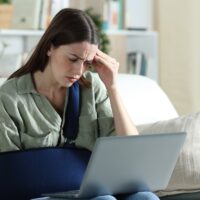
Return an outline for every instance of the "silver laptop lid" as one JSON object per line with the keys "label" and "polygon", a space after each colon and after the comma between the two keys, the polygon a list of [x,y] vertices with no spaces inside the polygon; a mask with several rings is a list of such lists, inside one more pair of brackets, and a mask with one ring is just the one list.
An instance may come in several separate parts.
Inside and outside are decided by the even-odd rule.
{"label": "silver laptop lid", "polygon": [[178,133],[171,133],[153,134],[133,136],[118,136],[98,138],[92,153],[80,190],[79,197],[89,197],[108,194],[118,194],[141,191],[145,191],[149,190],[154,191],[160,190],[166,188],[174,168],[181,148],[184,142],[186,134],[185,132],[180,132]]}

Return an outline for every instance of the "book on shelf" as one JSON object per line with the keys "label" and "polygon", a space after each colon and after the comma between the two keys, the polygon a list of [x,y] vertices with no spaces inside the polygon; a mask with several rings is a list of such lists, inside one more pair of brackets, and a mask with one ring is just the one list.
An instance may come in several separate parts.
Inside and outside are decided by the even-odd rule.
{"label": "book on shelf", "polygon": [[122,29],[123,25],[123,4],[122,0],[107,0],[104,2],[103,11],[103,15],[104,27],[102,27],[106,30],[115,30]]}
{"label": "book on shelf", "polygon": [[142,75],[146,76],[147,74],[147,59],[144,53],[140,52],[132,52],[128,54],[128,73],[136,74],[138,75]]}
{"label": "book on shelf", "polygon": [[12,15],[13,11],[13,6],[10,4],[0,4],[0,29],[3,29],[1,28],[5,29],[10,28],[11,24]]}
{"label": "book on shelf", "polygon": [[46,29],[49,23],[50,23],[51,17],[51,0],[42,0],[41,3],[40,14],[39,29]]}

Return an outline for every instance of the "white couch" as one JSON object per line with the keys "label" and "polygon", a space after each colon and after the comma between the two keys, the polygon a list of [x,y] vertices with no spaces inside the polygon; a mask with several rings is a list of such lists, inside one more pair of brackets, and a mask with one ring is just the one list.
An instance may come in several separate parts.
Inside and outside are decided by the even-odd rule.
{"label": "white couch", "polygon": [[6,79],[7,78],[1,77],[0,78],[0,87],[2,84]]}
{"label": "white couch", "polygon": [[[128,74],[118,74],[118,84],[122,98],[129,114],[133,120],[136,125],[151,123],[156,121],[169,119],[177,117],[178,115],[174,107],[168,97],[157,83],[149,78],[143,76]],[[0,85],[7,79],[0,77]]]}
{"label": "white couch", "polygon": [[118,86],[126,108],[129,114],[137,126],[138,125],[145,124],[154,122],[162,120],[165,120],[173,118],[178,117],[178,114],[165,92],[161,88],[155,81],[147,77],[138,75],[126,74],[119,74],[118,79]]}

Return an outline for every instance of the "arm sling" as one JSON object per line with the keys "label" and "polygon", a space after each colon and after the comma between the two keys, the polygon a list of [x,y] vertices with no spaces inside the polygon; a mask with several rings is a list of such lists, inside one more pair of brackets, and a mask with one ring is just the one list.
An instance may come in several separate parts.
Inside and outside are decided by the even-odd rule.
{"label": "arm sling", "polygon": [[47,193],[79,189],[91,152],[85,149],[81,149],[75,148],[74,141],[78,133],[79,110],[80,104],[80,100],[79,96],[80,94],[78,81],[69,88],[68,102],[65,117],[65,124],[63,129],[64,135],[67,139],[67,141],[64,147],[51,147],[21,151],[6,152],[0,153],[0,199],[7,200],[15,199],[26,200],[31,198],[38,197],[43,193]]}

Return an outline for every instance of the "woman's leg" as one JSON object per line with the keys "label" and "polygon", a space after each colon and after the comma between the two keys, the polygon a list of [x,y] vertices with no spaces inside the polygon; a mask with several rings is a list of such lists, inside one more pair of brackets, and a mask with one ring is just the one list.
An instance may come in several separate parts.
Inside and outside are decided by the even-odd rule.
{"label": "woman's leg", "polygon": [[139,192],[135,193],[127,195],[121,195],[117,196],[117,199],[120,200],[159,200],[159,197],[154,194],[155,193],[149,192]]}

